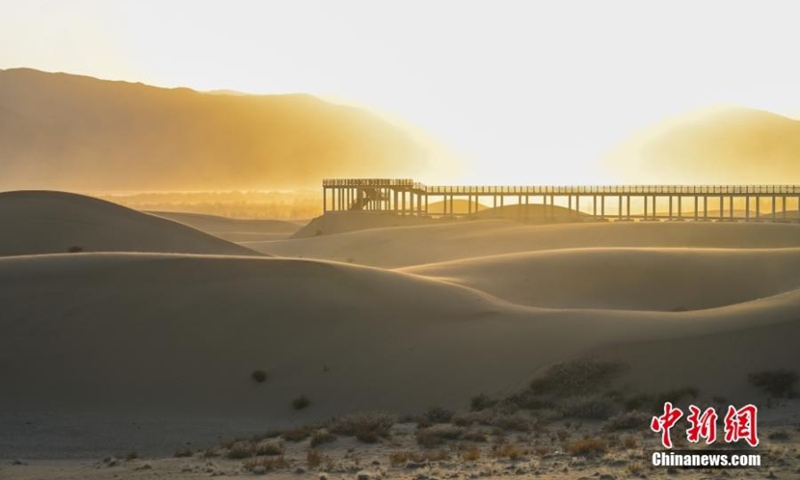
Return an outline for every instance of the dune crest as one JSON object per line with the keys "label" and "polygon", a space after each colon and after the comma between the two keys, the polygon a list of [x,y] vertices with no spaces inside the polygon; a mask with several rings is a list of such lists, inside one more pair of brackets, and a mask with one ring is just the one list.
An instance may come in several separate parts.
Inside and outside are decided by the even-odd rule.
{"label": "dune crest", "polygon": [[0,193],[0,256],[79,252],[118,251],[143,252],[161,252],[248,255],[260,255],[251,250],[173,221],[133,210],[95,198],[70,193],[47,191],[17,191]]}
{"label": "dune crest", "polygon": [[445,262],[406,268],[401,271],[466,285],[516,303],[535,307],[678,311],[695,310],[735,304],[770,296],[800,288],[800,248],[774,249],[705,249],[627,248],[586,248],[582,249],[552,250],[501,255]]}

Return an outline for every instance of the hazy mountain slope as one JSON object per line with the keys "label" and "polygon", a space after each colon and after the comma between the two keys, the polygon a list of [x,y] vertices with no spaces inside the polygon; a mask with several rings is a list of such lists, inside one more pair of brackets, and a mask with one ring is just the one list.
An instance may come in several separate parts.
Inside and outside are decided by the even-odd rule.
{"label": "hazy mountain slope", "polygon": [[800,183],[800,121],[768,112],[743,108],[718,108],[705,110],[667,120],[646,130],[631,138],[609,153],[606,159],[607,166],[619,177],[633,183],[690,183],[789,184]]}
{"label": "hazy mountain slope", "polygon": [[427,161],[425,148],[412,135],[364,110],[327,103],[308,95],[242,96],[206,94],[187,89],[166,89],[130,83],[106,81],[76,75],[46,73],[28,69],[0,70],[0,189],[152,190],[276,188],[287,186],[317,186],[320,176],[335,176],[415,174]]}

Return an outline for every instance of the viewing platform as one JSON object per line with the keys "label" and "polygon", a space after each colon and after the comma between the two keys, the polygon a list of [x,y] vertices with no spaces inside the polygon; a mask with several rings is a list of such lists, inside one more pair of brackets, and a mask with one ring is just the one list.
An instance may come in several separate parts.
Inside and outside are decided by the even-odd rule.
{"label": "viewing platform", "polygon": [[[428,185],[409,179],[358,178],[354,179],[323,179],[323,211],[382,211],[405,215],[450,217],[476,214],[480,205],[494,209],[495,213],[502,214],[505,208],[512,205],[540,205],[536,215],[544,219],[567,216],[588,216],[598,219],[635,220],[717,220],[798,222],[800,206],[800,185],[625,185],[523,186],[464,186]],[[455,200],[466,202],[466,212],[457,212]],[[531,208],[517,208],[519,215],[531,217]],[[430,207],[433,202],[440,202],[441,208],[432,214]]]}

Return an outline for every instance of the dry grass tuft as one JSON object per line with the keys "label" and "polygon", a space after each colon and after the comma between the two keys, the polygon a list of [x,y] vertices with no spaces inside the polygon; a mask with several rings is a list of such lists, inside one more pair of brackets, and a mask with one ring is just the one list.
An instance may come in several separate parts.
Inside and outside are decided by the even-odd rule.
{"label": "dry grass tuft", "polygon": [[228,450],[226,457],[230,459],[243,459],[251,457],[254,455],[256,450],[253,443],[249,441],[242,440],[234,443]]}
{"label": "dry grass tuft", "polygon": [[504,458],[512,460],[516,460],[522,457],[529,452],[515,445],[511,444],[503,444],[501,445],[494,445],[492,448],[490,453],[492,457],[497,458]]}
{"label": "dry grass tuft", "polygon": [[390,438],[390,428],[396,423],[396,416],[394,415],[382,412],[365,412],[351,415],[331,420],[328,426],[329,430],[333,433],[345,436],[353,436],[365,443],[376,443],[382,438]]}
{"label": "dry grass tuft", "polygon": [[470,461],[474,462],[480,459],[481,453],[480,448],[474,447],[466,451],[461,453],[461,458],[465,461]]}
{"label": "dry grass tuft", "polygon": [[607,446],[606,442],[599,438],[595,437],[585,437],[585,438],[571,442],[568,446],[568,452],[574,456],[593,456],[605,454],[607,450]]}

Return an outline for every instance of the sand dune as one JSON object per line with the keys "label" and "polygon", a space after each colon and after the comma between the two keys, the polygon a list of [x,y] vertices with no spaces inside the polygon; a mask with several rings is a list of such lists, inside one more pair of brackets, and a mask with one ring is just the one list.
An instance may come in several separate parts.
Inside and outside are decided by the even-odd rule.
{"label": "sand dune", "polygon": [[720,224],[687,222],[682,223],[641,222],[540,225],[524,225],[509,221],[495,220],[491,221],[469,221],[444,224],[390,228],[377,228],[329,236],[270,242],[247,242],[245,246],[266,253],[286,256],[325,259],[343,261],[350,259],[356,263],[384,267],[401,267],[492,255],[554,249],[599,247],[724,248],[777,248],[796,247],[800,245],[800,225],[728,223]]}
{"label": "sand dune", "polygon": [[181,223],[232,242],[276,240],[287,238],[301,228],[302,224],[288,221],[276,220],[248,219],[238,219],[206,214],[179,212],[168,212],[154,211],[149,213]]}
{"label": "sand dune", "polygon": [[122,251],[257,255],[253,251],[178,223],[90,197],[68,193],[44,191],[19,191],[0,193],[0,256],[66,252],[75,246],[85,251]]}
{"label": "sand dune", "polygon": [[[402,273],[326,262],[239,257],[101,253],[81,255],[22,256],[0,259],[0,301],[5,307],[0,323],[0,380],[9,394],[0,397],[0,410],[8,414],[46,409],[103,413],[136,412],[206,414],[218,417],[248,415],[275,423],[323,417],[347,411],[381,408],[413,412],[435,403],[462,407],[471,394],[515,388],[546,364],[608,346],[727,331],[797,320],[800,290],[736,306],[683,313],[629,312],[593,310],[547,310],[519,307],[467,288]],[[311,397],[314,406],[303,413],[291,411],[289,402],[301,393]],[[269,371],[269,380],[258,386],[248,376],[259,367]]]}
{"label": "sand dune", "polygon": [[583,249],[553,250],[503,255],[446,262],[407,268],[403,271],[469,286],[515,303],[539,307],[564,308],[588,308],[671,311],[688,309],[692,310],[734,304],[769,296],[800,288],[800,249],[728,249],[592,248]]}
{"label": "sand dune", "polygon": [[481,219],[500,218],[537,223],[539,222],[544,223],[558,221],[568,221],[595,220],[592,216],[588,214],[557,205],[548,205],[532,203],[533,204],[514,204],[488,208],[479,212],[472,214],[473,217]]}
{"label": "sand dune", "polygon": [[453,220],[443,220],[414,216],[403,216],[385,212],[359,211],[347,211],[343,212],[329,212],[319,217],[315,218],[307,225],[294,234],[292,238],[306,238],[378,228],[385,228],[422,225],[432,225],[446,222],[448,223]]}

